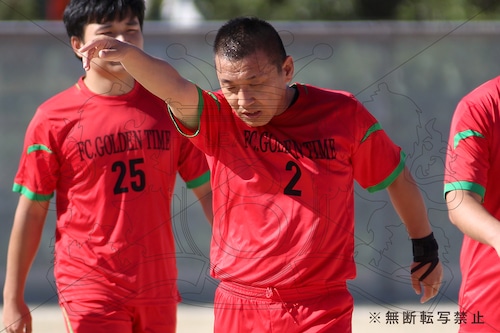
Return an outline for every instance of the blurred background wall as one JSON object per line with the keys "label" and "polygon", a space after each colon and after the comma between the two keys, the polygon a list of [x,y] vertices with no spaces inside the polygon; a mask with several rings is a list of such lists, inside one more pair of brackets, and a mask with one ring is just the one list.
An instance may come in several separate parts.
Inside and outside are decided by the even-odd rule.
{"label": "blurred background wall", "polygon": [[[288,52],[295,60],[295,81],[352,92],[377,118],[394,141],[402,146],[408,155],[407,163],[424,195],[445,270],[445,282],[435,302],[456,302],[460,278],[458,263],[462,235],[448,220],[442,193],[442,179],[450,119],[457,103],[461,97],[479,84],[495,76],[500,72],[498,61],[500,50],[499,38],[500,24],[495,22],[449,21],[418,22],[358,21],[331,22],[273,21],[285,43]],[[73,84],[83,73],[80,63],[72,53],[62,23],[51,21],[0,21],[0,176],[0,282],[3,286],[8,238],[18,196],[11,192],[13,178],[18,164],[25,129],[37,106],[47,98]],[[357,186],[356,191],[356,259],[359,277],[349,283],[356,302],[382,305],[403,302],[418,302],[408,279],[411,260],[411,245],[404,227],[393,210],[385,191],[371,195]],[[208,254],[210,230],[198,204],[182,182],[178,181],[175,194],[173,223],[178,248],[179,286],[185,303],[210,303],[217,283],[208,276]],[[207,89],[218,89],[212,61],[211,43],[221,22],[213,21],[181,25],[163,21],[147,21],[144,27],[146,51],[171,62],[182,74]],[[54,214],[50,212],[40,250],[29,277],[26,295],[28,301],[37,304],[56,302],[52,270]]]}

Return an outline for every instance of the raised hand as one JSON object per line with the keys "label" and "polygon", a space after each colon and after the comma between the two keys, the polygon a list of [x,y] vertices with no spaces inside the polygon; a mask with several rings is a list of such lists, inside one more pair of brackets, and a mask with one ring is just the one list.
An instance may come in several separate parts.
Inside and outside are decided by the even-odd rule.
{"label": "raised hand", "polygon": [[85,70],[90,70],[90,63],[93,58],[99,58],[104,60],[109,61],[121,62],[125,57],[129,49],[135,47],[133,45],[115,38],[106,36],[102,36],[87,43],[82,47],[78,51],[82,57],[82,65]]}

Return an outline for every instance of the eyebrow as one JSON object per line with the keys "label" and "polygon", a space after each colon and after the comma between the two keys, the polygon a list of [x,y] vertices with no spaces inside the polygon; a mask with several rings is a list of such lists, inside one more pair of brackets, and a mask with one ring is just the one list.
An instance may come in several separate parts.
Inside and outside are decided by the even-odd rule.
{"label": "eyebrow", "polygon": [[125,24],[130,25],[138,25],[140,24],[138,19],[135,17],[131,19]]}
{"label": "eyebrow", "polygon": [[[135,17],[130,19],[126,22],[127,27],[128,26],[133,26],[140,25],[139,20]],[[108,21],[100,24],[99,23],[100,27],[97,29],[107,29],[112,27],[112,23],[110,23],[115,21]]]}
{"label": "eyebrow", "polygon": [[[255,80],[259,78],[259,76],[255,75],[252,76],[247,78],[238,79],[237,81],[250,81]],[[222,79],[219,81],[224,84],[233,84],[235,81],[236,80]]]}

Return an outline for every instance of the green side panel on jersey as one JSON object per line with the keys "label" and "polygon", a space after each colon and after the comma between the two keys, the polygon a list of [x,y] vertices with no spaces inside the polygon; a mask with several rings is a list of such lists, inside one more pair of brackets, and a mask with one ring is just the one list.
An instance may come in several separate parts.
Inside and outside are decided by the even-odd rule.
{"label": "green side panel on jersey", "polygon": [[29,199],[35,201],[46,201],[50,200],[53,196],[53,193],[46,195],[38,194],[34,192],[33,192],[24,186],[20,185],[21,184],[14,183],[12,190],[13,192],[17,192],[25,196]]}
{"label": "green side panel on jersey", "polygon": [[27,154],[30,154],[31,152],[38,151],[40,150],[45,151],[49,153],[52,153],[51,149],[46,146],[42,144],[36,144],[29,146],[27,149]]}
{"label": "green side panel on jersey", "polygon": [[382,129],[380,124],[379,123],[375,123],[370,127],[361,141],[362,142],[364,142],[372,133]]}
{"label": "green side panel on jersey", "polygon": [[199,177],[186,183],[187,188],[190,189],[196,188],[210,181],[210,171],[208,171]]}
{"label": "green side panel on jersey", "polygon": [[477,137],[484,138],[484,134],[483,136],[480,132],[472,130],[468,130],[460,132],[454,135],[454,149],[457,147],[460,141],[470,137]]}
{"label": "green side panel on jersey", "polygon": [[484,197],[486,189],[481,185],[473,182],[465,181],[456,181],[458,182],[453,182],[445,184],[444,187],[444,195],[445,197],[447,193],[451,191],[460,190],[464,190],[468,191],[473,192],[479,195],[484,199]]}
{"label": "green side panel on jersey", "polygon": [[398,165],[388,177],[380,183],[374,186],[367,188],[367,191],[371,193],[384,189],[390,185],[399,175],[404,169],[406,156],[404,152],[402,150],[400,153],[400,161]]}

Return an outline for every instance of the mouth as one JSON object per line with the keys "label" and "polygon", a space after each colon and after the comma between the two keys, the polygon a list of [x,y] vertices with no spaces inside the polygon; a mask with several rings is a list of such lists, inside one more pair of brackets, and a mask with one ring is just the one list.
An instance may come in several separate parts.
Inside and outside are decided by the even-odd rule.
{"label": "mouth", "polygon": [[258,118],[261,114],[263,112],[259,111],[251,112],[246,111],[241,113],[242,117],[247,119],[250,120],[254,120]]}

